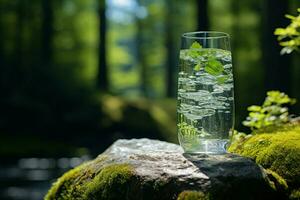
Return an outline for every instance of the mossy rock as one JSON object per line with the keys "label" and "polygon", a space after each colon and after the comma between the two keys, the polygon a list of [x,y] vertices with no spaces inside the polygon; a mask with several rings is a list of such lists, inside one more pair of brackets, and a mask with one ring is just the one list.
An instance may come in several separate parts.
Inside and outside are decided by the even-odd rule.
{"label": "mossy rock", "polygon": [[[284,185],[282,178],[285,180],[289,188],[288,189],[288,194],[295,189],[300,188],[300,125],[291,126],[291,127],[270,133],[264,133],[253,135],[244,139],[235,142],[230,146],[228,150],[233,153],[236,153],[240,155],[254,159],[257,163],[261,165],[266,169],[273,171],[277,174],[277,179]],[[298,192],[294,192],[292,196],[297,196]]]}
{"label": "mossy rock", "polygon": [[209,200],[266,200],[270,199],[275,200],[278,195],[269,182],[264,171],[250,159],[235,155],[230,154],[220,155],[189,155],[183,154],[182,149],[177,145],[156,140],[142,139],[134,139],[130,140],[119,140],[95,159],[83,164],[72,170],[66,173],[54,183],[44,200],[104,200],[108,199],[137,200],[143,199],[144,200]]}
{"label": "mossy rock", "polygon": [[87,200],[110,199],[117,199],[121,196],[125,197],[129,195],[130,187],[129,182],[133,181],[134,171],[133,167],[127,164],[116,164],[110,165],[103,167],[100,171],[96,170],[93,170],[93,167],[87,167],[92,163],[88,163],[80,166],[68,172],[61,177],[52,187],[49,191],[45,198],[47,200],[64,200],[68,199]]}

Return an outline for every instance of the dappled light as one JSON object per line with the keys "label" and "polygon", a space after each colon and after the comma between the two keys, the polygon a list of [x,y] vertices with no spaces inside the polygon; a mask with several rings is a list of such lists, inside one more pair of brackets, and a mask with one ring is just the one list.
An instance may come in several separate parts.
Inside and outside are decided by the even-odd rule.
{"label": "dappled light", "polygon": [[[282,160],[284,152],[289,155],[288,160],[298,160],[299,148],[295,142],[299,140],[300,86],[300,2],[296,0],[285,1],[275,0],[246,0],[242,1],[228,0],[59,0],[0,0],[0,149],[0,200],[20,200],[111,199],[120,199],[119,193],[126,199],[238,199],[246,193],[253,199],[250,191],[256,191],[267,199],[276,196],[288,199],[300,199],[300,181],[290,177],[289,173],[298,175],[299,167]],[[244,176],[250,180],[248,185],[240,178],[244,168],[250,171]],[[207,155],[193,160],[186,153]],[[219,170],[226,165],[223,179]],[[240,174],[231,175],[232,169],[236,169]],[[227,153],[228,148],[239,156]],[[225,154],[218,157],[210,154]],[[132,191],[137,196],[132,196],[128,191]],[[255,162],[243,157],[251,157]],[[265,168],[261,171],[257,164]],[[197,173],[188,169],[198,169]],[[152,172],[149,166],[155,166]],[[236,195],[233,191],[240,190]]]}

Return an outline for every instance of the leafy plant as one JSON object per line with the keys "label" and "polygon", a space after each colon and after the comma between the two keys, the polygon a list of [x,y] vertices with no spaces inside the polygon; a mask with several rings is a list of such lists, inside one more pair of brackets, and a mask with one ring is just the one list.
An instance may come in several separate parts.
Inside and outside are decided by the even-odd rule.
{"label": "leafy plant", "polygon": [[181,134],[185,136],[194,136],[198,135],[198,131],[197,128],[193,127],[194,126],[189,125],[185,122],[180,123],[178,124],[178,128]]}
{"label": "leafy plant", "polygon": [[253,130],[260,129],[272,126],[278,126],[286,123],[290,121],[291,117],[289,114],[288,109],[285,105],[291,104],[289,105],[295,104],[296,100],[289,97],[289,96],[282,92],[276,91],[269,91],[268,93],[267,91],[267,96],[262,106],[253,105],[249,107],[248,106],[249,115],[243,123],[244,126],[250,127],[252,131]]}
{"label": "leafy plant", "polygon": [[191,44],[193,45],[191,45],[189,50],[188,53],[189,56],[195,59],[196,58],[202,55],[201,51],[198,50],[202,48],[202,46],[196,41]]}
{"label": "leafy plant", "polygon": [[193,49],[197,49],[202,48],[202,45],[196,41],[194,42],[193,42],[190,48]]}
{"label": "leafy plant", "polygon": [[211,134],[209,134],[204,131],[200,131],[196,128],[194,126],[190,125],[185,122],[180,122],[182,123],[178,123],[178,129],[181,134],[185,137],[193,137],[197,136],[204,137],[209,135]]}
{"label": "leafy plant", "polygon": [[222,73],[224,70],[222,63],[221,63],[218,61],[214,59],[209,59],[207,63],[206,62],[205,71],[211,75],[216,76],[222,74]]}
{"label": "leafy plant", "polygon": [[[220,84],[224,83],[229,77],[225,72],[223,66],[221,62],[217,60],[215,56],[216,52],[216,51],[212,49],[202,50],[201,52],[202,46],[196,41],[194,42],[193,42],[188,51],[187,54],[191,57],[195,59],[201,56],[207,56],[207,60],[204,64],[204,70],[209,74],[213,76],[218,76],[217,78],[217,82]],[[200,71],[203,66],[203,63],[198,62],[194,67],[195,72],[196,71]]]}
{"label": "leafy plant", "polygon": [[292,21],[291,22],[286,28],[277,28],[274,33],[274,34],[278,36],[278,41],[280,41],[279,45],[283,46],[283,49],[281,50],[281,54],[288,54],[294,51],[294,50],[299,51],[300,41],[300,8],[297,9],[298,13],[298,16],[286,15],[284,16]]}

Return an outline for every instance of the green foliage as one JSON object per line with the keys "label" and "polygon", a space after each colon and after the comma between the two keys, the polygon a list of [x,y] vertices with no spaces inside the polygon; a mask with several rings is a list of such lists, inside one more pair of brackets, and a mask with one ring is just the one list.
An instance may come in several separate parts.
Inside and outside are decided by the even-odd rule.
{"label": "green foliage", "polygon": [[[205,67],[205,71],[211,75],[216,76],[222,74],[223,70],[224,72],[223,64],[222,66],[221,62],[217,61],[215,58],[211,58],[207,63]],[[224,76],[223,78],[225,78]]]}
{"label": "green foliage", "polygon": [[207,195],[200,191],[190,191],[186,190],[188,191],[184,191],[180,193],[177,199],[178,200],[209,200],[209,195]]}
{"label": "green foliage", "polygon": [[181,122],[183,123],[178,123],[178,126],[177,124],[179,132],[186,137],[192,137],[197,136],[199,131],[198,130],[198,129],[190,125],[185,122]]}
{"label": "green foliage", "polygon": [[202,46],[196,41],[194,42],[193,42],[191,46],[190,45],[190,49],[187,51],[187,55],[190,56],[190,57],[195,59],[202,55],[202,52],[200,51],[202,48]]}
{"label": "green foliage", "polygon": [[204,137],[209,135],[211,134],[209,134],[203,130],[199,131],[198,129],[193,126],[186,123],[187,122],[181,122],[183,123],[178,123],[178,129],[181,134],[185,137],[190,137],[192,138],[197,136]]}
{"label": "green foliage", "polygon": [[[227,52],[225,51],[213,49],[202,49],[202,46],[196,41],[194,42],[193,42],[189,49],[186,51],[185,56],[187,56],[197,60],[200,57],[204,57],[208,60],[205,63],[204,70],[209,74],[217,77],[217,80],[218,84],[222,84],[227,81],[229,77],[224,70],[223,66],[221,62],[217,60],[216,55],[217,51],[219,51],[223,54],[226,55]],[[194,71],[200,71],[203,67],[201,62],[199,61],[194,67]]]}
{"label": "green foliage", "polygon": [[218,77],[217,76],[217,80],[218,84],[222,84],[226,82],[228,80],[229,76],[227,75],[223,75]]}
{"label": "green foliage", "polygon": [[202,48],[202,45],[196,41],[194,42],[193,42],[190,48],[193,49],[198,49]]}
{"label": "green foliage", "polygon": [[194,70],[196,71],[200,71],[201,67],[202,68],[200,63],[199,63],[195,65]]}
{"label": "green foliage", "polygon": [[293,190],[290,195],[289,198],[289,199],[294,200],[299,200],[300,198],[300,188]]}
{"label": "green foliage", "polygon": [[280,41],[280,43],[279,44],[284,47],[281,51],[281,54],[288,54],[294,51],[294,50],[299,51],[300,41],[300,8],[298,8],[299,15],[298,16],[286,15],[286,19],[287,18],[291,20],[291,23],[285,28],[277,28],[274,33],[274,34],[278,36],[278,41]]}
{"label": "green foliage", "polygon": [[244,126],[250,127],[252,131],[253,130],[265,128],[272,126],[279,126],[284,124],[290,121],[290,115],[289,117],[288,107],[287,107],[283,105],[289,104],[293,104],[297,101],[296,100],[289,97],[289,96],[282,92],[276,91],[269,91],[268,93],[267,91],[267,96],[262,106],[253,105],[253,106],[248,107],[249,115],[243,123]]}

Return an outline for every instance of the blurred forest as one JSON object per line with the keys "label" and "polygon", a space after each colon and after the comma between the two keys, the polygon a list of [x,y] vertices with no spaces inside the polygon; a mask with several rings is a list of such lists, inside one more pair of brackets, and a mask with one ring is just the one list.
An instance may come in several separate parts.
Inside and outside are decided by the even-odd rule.
{"label": "blurred forest", "polygon": [[[181,33],[199,30],[212,30],[228,32],[231,36],[235,78],[236,125],[237,129],[247,114],[246,108],[250,105],[262,103],[266,92],[271,89],[281,90],[300,100],[300,58],[298,54],[280,55],[280,47],[273,33],[276,27],[285,27],[290,22],[283,17],[285,13],[295,14],[300,4],[298,0],[247,0],[241,1],[223,0],[90,0],[0,0],[0,89],[1,93],[0,104],[0,156],[28,156],[45,154],[54,155],[61,154],[86,153],[86,149],[77,147],[87,147],[91,150],[98,153],[117,138],[146,137],[162,139],[176,142],[176,91],[177,65]],[[300,113],[299,103],[290,112]]]}

